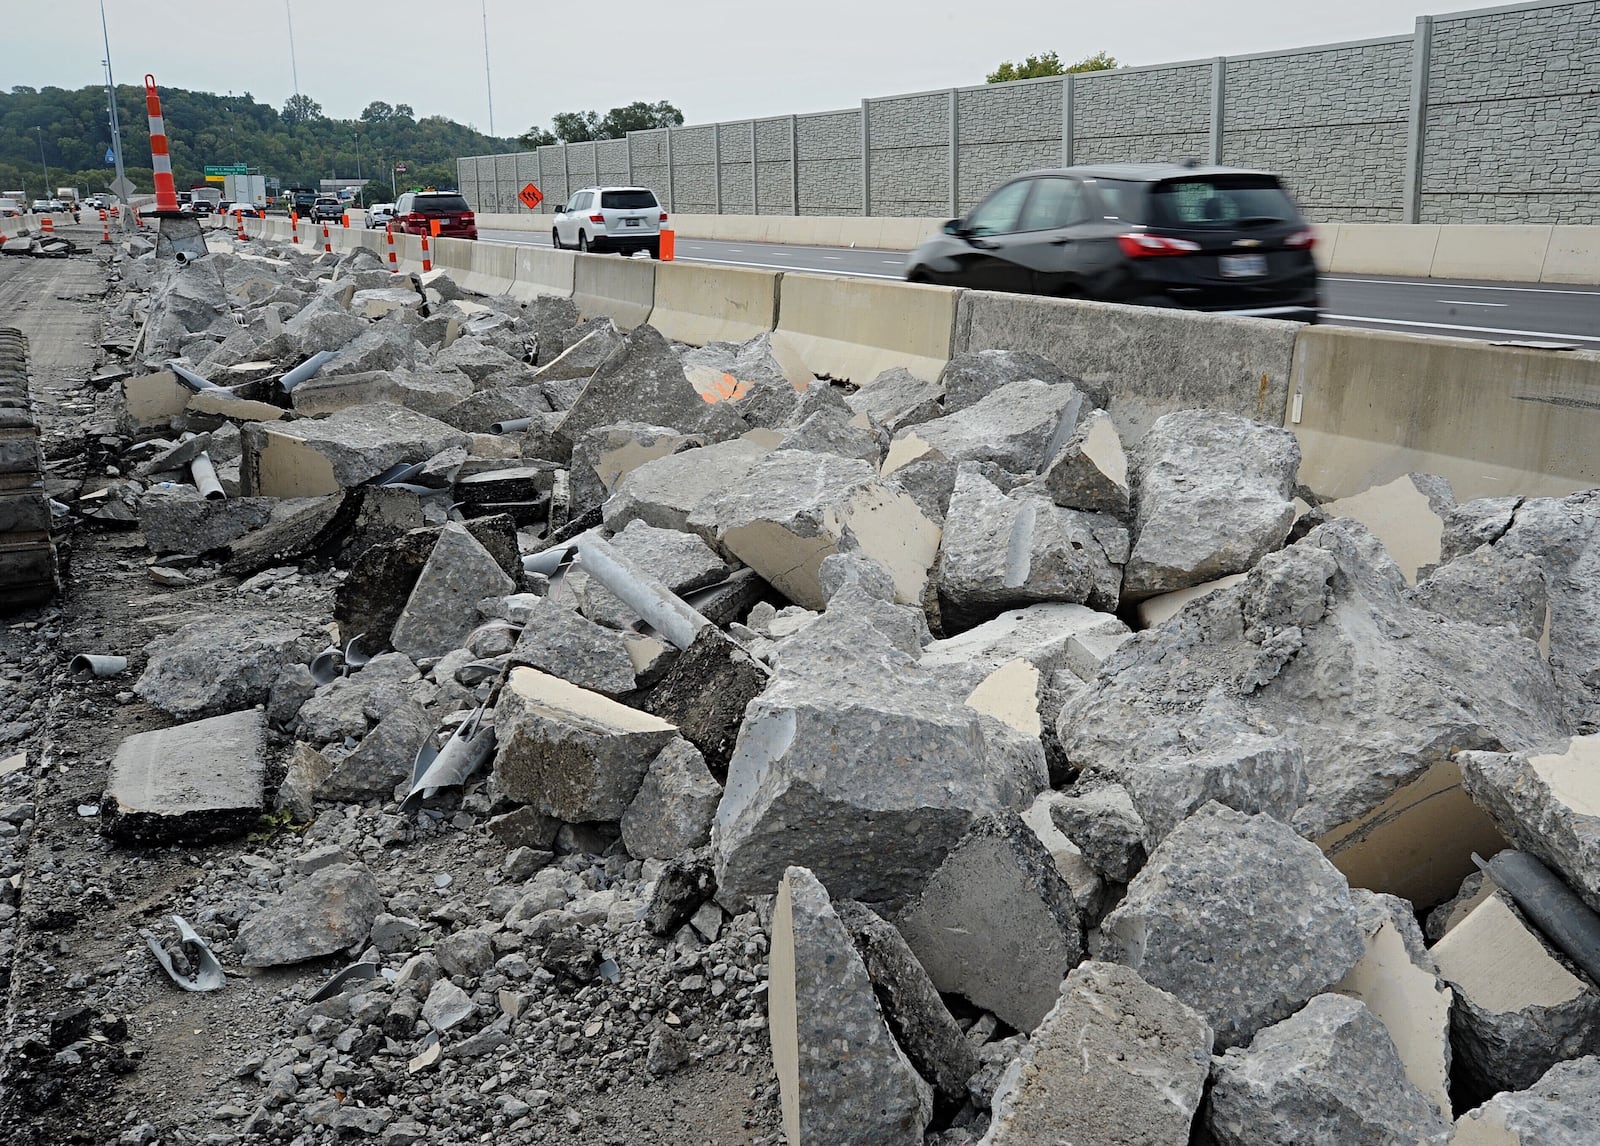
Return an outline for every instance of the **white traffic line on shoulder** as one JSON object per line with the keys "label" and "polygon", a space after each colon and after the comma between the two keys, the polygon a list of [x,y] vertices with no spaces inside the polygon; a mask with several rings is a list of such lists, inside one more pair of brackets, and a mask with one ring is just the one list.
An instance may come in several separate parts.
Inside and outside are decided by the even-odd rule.
{"label": "white traffic line on shoulder", "polygon": [[1471,300],[1439,299],[1435,302],[1442,305],[1461,306],[1472,306],[1488,308],[1506,308],[1513,304]]}
{"label": "white traffic line on shoulder", "polygon": [[[764,270],[781,270],[816,274],[822,272],[820,267],[795,265],[703,258],[688,259],[681,258],[676,261],[702,263],[712,265],[721,265],[745,267]],[[852,277],[863,277],[899,281],[903,280],[903,276],[845,269],[827,271],[830,275]]]}
{"label": "white traffic line on shoulder", "polygon": [[1418,280],[1359,278],[1338,275],[1323,275],[1327,281],[1377,285],[1439,288],[1443,286],[1452,291],[1484,291],[1549,294],[1600,297],[1600,290],[1575,288],[1567,289],[1526,285],[1494,285],[1442,283],[1438,280]]}
{"label": "white traffic line on shoulder", "polygon": [[1567,333],[1484,327],[1409,320],[1392,319],[1325,313],[1322,318],[1332,321],[1425,329],[1528,338],[1561,342],[1584,342],[1600,344],[1600,337]]}

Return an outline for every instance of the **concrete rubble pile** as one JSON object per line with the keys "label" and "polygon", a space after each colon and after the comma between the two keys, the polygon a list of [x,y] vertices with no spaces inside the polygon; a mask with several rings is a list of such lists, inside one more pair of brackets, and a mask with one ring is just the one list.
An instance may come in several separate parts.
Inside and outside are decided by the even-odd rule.
{"label": "concrete rubble pile", "polygon": [[[719,1059],[773,1079],[756,1093],[791,1144],[1477,1142],[1593,1142],[1600,1078],[1600,951],[1569,950],[1518,887],[1502,887],[1474,865],[1510,848],[1537,856],[1585,912],[1600,908],[1600,496],[1456,503],[1440,481],[1420,477],[1392,488],[1440,540],[1418,563],[1391,515],[1307,502],[1292,433],[1213,411],[1172,412],[1124,442],[1098,390],[1029,355],[992,351],[959,357],[936,383],[895,371],[850,393],[779,360],[768,341],[695,349],[578,316],[568,301],[469,298],[444,276],[393,276],[368,252],[332,257],[256,241],[185,267],[133,261],[122,308],[143,330],[106,450],[116,475],[76,505],[87,521],[142,531],[152,562],[187,584],[234,578],[262,593],[298,577],[330,589],[329,616],[281,616],[266,596],[252,614],[191,624],[151,650],[134,693],[180,723],[163,734],[228,780],[223,799],[199,804],[154,745],[128,744],[107,797],[109,832],[133,846],[237,831],[241,802],[309,826],[250,860],[248,885],[211,876],[189,895],[209,907],[203,932],[226,964],[330,973],[348,961],[374,968],[332,997],[289,1008],[280,1041],[241,1066],[229,1133],[311,1143],[315,1127],[391,1143],[513,1133],[576,1115],[559,1095],[626,1062],[658,1081]],[[430,853],[474,856],[488,880],[462,896],[419,875]],[[434,1079],[426,1106],[407,1096],[406,1073]]]}

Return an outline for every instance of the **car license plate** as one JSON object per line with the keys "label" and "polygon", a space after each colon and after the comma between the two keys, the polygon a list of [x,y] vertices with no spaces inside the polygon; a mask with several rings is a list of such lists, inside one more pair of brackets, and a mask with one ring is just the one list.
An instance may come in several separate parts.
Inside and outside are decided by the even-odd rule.
{"label": "car license plate", "polygon": [[641,220],[635,217],[626,219],[626,225],[629,227],[636,227],[640,226]]}
{"label": "car license plate", "polygon": [[1224,255],[1219,258],[1220,273],[1223,277],[1232,278],[1261,277],[1267,273],[1267,262],[1265,254],[1244,254],[1240,255]]}

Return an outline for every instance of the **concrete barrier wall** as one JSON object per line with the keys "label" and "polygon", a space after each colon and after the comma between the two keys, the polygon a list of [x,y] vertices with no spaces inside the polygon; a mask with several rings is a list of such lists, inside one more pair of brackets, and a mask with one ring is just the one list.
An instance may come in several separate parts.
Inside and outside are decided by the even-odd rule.
{"label": "concrete barrier wall", "polygon": [[649,322],[670,339],[696,345],[719,341],[744,342],[776,328],[781,273],[701,264],[662,263],[656,267],[654,303]]}
{"label": "concrete barrier wall", "polygon": [[1436,473],[1449,479],[1459,500],[1490,496],[1564,494],[1600,483],[1600,352],[1551,351],[1488,345],[1483,342],[1309,326],[1297,338],[1287,422],[1302,444],[1301,480],[1324,497],[1344,497],[1411,472]]}
{"label": "concrete barrier wall", "polygon": [[529,246],[515,246],[513,285],[510,294],[519,300],[526,301],[536,297],[554,295],[570,298],[574,291],[576,253]]}
{"label": "concrete barrier wall", "polygon": [[656,262],[646,259],[629,259],[612,256],[576,254],[574,258],[574,298],[583,319],[599,316],[609,316],[623,329],[633,329],[649,320],[654,301]]}
{"label": "concrete barrier wall", "polygon": [[[943,219],[828,216],[776,216],[673,214],[668,225],[681,238],[827,247],[850,246],[871,249],[910,250],[941,227]],[[476,217],[480,230],[548,233],[551,228],[551,214],[515,214],[479,212]]]}
{"label": "concrete barrier wall", "polygon": [[1303,324],[1266,319],[1205,315],[1175,310],[969,291],[961,295],[954,344],[956,354],[995,348],[1037,352],[1070,374],[1107,390],[1108,408],[1126,441],[1136,440],[1161,414],[1188,408],[1222,409],[1265,422],[1280,422],[1287,399],[1296,337]]}
{"label": "concrete barrier wall", "polygon": [[870,384],[882,371],[902,366],[921,378],[935,380],[950,358],[959,292],[948,288],[845,277],[785,273],[781,281],[778,323],[774,341],[786,345],[814,373],[863,385]]}

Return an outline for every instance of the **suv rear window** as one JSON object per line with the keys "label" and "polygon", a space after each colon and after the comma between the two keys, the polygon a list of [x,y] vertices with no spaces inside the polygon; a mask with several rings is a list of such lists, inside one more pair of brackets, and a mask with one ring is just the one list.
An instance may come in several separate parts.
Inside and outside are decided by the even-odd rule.
{"label": "suv rear window", "polygon": [[1151,195],[1151,225],[1170,228],[1225,229],[1266,225],[1299,220],[1298,210],[1274,177],[1262,175],[1238,175],[1173,179],[1156,184]]}
{"label": "suv rear window", "polygon": [[457,214],[468,213],[471,209],[463,196],[438,194],[430,195],[419,194],[414,197],[411,206],[412,213],[427,214]]}
{"label": "suv rear window", "polygon": [[601,196],[601,207],[612,209],[650,209],[658,206],[656,198],[650,190],[623,190],[621,191],[602,191]]}

